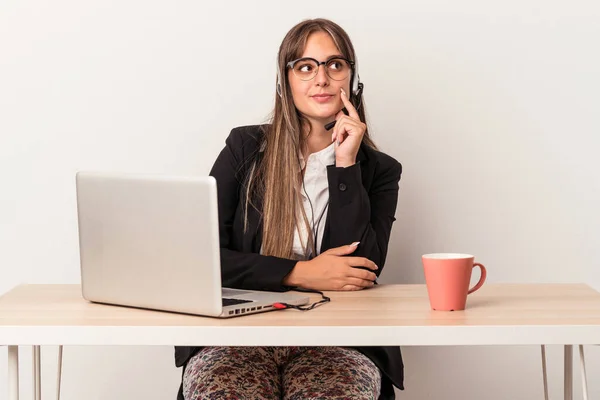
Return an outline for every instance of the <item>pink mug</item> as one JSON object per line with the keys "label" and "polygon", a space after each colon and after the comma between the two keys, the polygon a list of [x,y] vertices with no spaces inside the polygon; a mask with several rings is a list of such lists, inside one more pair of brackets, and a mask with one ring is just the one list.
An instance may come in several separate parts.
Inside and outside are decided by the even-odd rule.
{"label": "pink mug", "polygon": [[[485,281],[486,277],[486,269],[482,264],[474,262],[474,256],[466,254],[446,253],[437,253],[433,254],[427,254],[422,256],[425,278],[431,307],[433,310],[444,311],[464,310],[466,305],[467,295],[472,293],[479,289]],[[473,288],[469,289],[472,271],[475,266],[481,267],[481,275],[479,281]]]}

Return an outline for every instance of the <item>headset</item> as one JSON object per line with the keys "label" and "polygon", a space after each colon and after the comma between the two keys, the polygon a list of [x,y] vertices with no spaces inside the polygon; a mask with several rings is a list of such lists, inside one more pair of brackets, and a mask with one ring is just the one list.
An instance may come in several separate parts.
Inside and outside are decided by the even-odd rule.
{"label": "headset", "polygon": [[[350,88],[351,86],[351,101],[357,110],[360,106],[360,102],[361,96],[364,86],[364,84],[360,82],[360,79],[358,71],[358,62],[355,57],[354,64],[352,67],[352,74]],[[278,64],[277,69],[277,77],[276,90],[279,97],[282,97],[282,93],[281,82],[282,82],[280,70]],[[287,65],[285,68],[287,72]]]}

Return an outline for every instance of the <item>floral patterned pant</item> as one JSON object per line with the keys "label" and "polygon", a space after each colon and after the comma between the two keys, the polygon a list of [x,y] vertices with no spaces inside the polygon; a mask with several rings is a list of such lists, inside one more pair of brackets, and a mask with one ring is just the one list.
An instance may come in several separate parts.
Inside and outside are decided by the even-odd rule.
{"label": "floral patterned pant", "polygon": [[294,400],[323,399],[374,400],[378,398],[381,384],[381,373],[371,360],[356,350],[339,347],[206,347],[190,359],[183,376],[183,391],[185,400],[204,400],[208,399],[229,400]]}

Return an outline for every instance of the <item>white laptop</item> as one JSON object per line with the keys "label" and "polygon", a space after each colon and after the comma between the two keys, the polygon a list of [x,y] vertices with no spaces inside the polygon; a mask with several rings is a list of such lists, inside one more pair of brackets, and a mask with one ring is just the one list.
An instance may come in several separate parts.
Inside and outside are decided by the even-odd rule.
{"label": "white laptop", "polygon": [[221,282],[217,187],[214,177],[190,177],[90,172],[78,172],[76,176],[77,203],[82,290],[83,298],[95,302],[217,317],[231,317],[273,310],[273,304],[281,302],[296,305],[308,304],[308,297],[297,293],[266,292],[222,288]]}

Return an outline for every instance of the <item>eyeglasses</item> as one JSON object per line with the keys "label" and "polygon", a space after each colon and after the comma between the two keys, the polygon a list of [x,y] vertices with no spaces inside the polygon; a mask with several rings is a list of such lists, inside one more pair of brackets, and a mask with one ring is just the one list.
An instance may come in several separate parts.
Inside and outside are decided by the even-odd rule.
{"label": "eyeglasses", "polygon": [[354,66],[354,62],[342,57],[332,57],[326,61],[320,62],[313,58],[305,57],[287,63],[287,67],[292,69],[295,76],[304,81],[312,80],[318,73],[319,66],[325,65],[326,74],[332,79],[338,81],[343,80],[349,76]]}

